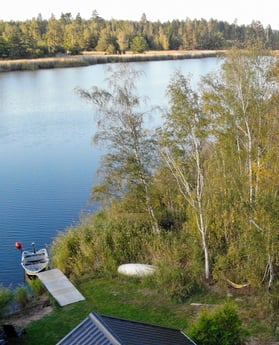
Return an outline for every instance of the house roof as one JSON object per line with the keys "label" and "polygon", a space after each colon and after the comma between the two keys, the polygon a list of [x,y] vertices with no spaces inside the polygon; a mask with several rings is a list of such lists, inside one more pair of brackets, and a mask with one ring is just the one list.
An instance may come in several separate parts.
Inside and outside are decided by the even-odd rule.
{"label": "house roof", "polygon": [[97,314],[98,313],[93,312],[81,323],[60,341],[57,345],[138,345],[194,345],[196,344],[181,331],[177,329],[165,327],[139,322]]}

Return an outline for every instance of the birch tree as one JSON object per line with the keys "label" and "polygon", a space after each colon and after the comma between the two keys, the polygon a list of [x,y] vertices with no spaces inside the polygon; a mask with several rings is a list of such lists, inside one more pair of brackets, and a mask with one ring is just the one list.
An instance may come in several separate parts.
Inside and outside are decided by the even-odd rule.
{"label": "birch tree", "polygon": [[235,153],[238,158],[239,170],[247,176],[247,199],[251,207],[256,199],[259,186],[258,184],[259,180],[257,173],[267,147],[266,136],[273,95],[277,92],[277,88],[274,83],[270,78],[271,67],[274,63],[272,58],[259,51],[233,51],[227,58],[219,75],[204,78],[204,97],[207,110],[215,119],[215,127],[219,129],[219,139],[225,138],[221,144],[226,145],[226,137],[222,134],[227,133],[234,136],[234,145]]}
{"label": "birch tree", "polygon": [[208,121],[202,109],[201,101],[198,93],[192,90],[190,83],[190,78],[185,77],[179,70],[173,77],[168,86],[167,92],[170,102],[169,112],[165,115],[165,121],[162,133],[162,139],[163,146],[161,150],[162,157],[169,168],[185,201],[186,205],[190,207],[194,216],[197,229],[200,234],[204,256],[205,274],[206,279],[210,279],[210,268],[209,251],[207,239],[208,225],[208,220],[206,214],[206,209],[204,193],[205,185],[204,162],[203,151],[208,135]]}
{"label": "birch tree", "polygon": [[97,130],[94,136],[94,142],[97,144],[104,144],[106,152],[102,158],[100,171],[104,172],[103,173],[102,183],[94,188],[94,193],[95,197],[100,195],[107,196],[111,199],[116,199],[121,200],[131,191],[135,194],[133,207],[131,206],[135,210],[139,209],[139,205],[143,204],[151,223],[152,229],[154,233],[159,233],[159,228],[151,198],[150,185],[155,162],[156,142],[153,131],[146,128],[146,123],[147,117],[151,109],[147,109],[144,98],[142,98],[137,94],[136,81],[142,74],[126,64],[118,64],[115,69],[109,68],[109,75],[106,80],[108,88],[104,89],[93,86],[92,90],[87,91],[80,89],[78,91],[80,95],[94,105],[97,112],[96,117]]}
{"label": "birch tree", "polygon": [[[261,270],[265,259],[270,275],[269,285],[271,284],[274,258],[274,248],[279,248],[275,241],[278,231],[275,224],[272,204],[277,204],[278,184],[276,179],[270,176],[279,176],[274,172],[278,170],[278,141],[274,140],[278,137],[278,83],[272,74],[276,60],[266,52],[251,50],[249,51],[234,51],[227,57],[222,69],[218,75],[204,77],[203,95],[205,108],[210,116],[215,119],[215,128],[217,155],[222,162],[224,181],[223,185],[230,189],[229,194],[234,188],[237,192],[233,194],[238,196],[237,205],[232,205],[237,212],[236,217],[241,220],[241,225],[238,221],[238,228],[233,240],[228,238],[231,246],[239,246],[239,257],[246,257],[241,262],[242,267],[238,267],[239,271],[244,268],[246,275],[251,277],[256,270],[255,276]],[[271,202],[269,211],[267,203],[268,199]]]}

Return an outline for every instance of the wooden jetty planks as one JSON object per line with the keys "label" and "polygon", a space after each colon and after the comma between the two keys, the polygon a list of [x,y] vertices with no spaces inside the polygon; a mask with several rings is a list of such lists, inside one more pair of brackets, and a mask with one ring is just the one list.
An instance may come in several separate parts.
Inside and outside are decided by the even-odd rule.
{"label": "wooden jetty planks", "polygon": [[85,300],[84,296],[82,295],[68,279],[59,269],[52,269],[50,270],[44,271],[37,274],[38,278],[39,278],[50,293],[56,299],[60,306],[63,306],[80,301]]}

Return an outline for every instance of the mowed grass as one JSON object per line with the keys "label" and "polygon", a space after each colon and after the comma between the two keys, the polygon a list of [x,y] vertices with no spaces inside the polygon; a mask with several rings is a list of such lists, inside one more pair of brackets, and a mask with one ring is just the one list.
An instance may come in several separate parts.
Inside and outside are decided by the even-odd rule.
{"label": "mowed grass", "polygon": [[213,311],[217,307],[229,301],[235,303],[241,320],[244,326],[252,336],[261,340],[256,344],[270,344],[278,338],[271,336],[270,325],[270,311],[263,296],[257,295],[254,290],[241,293],[230,290],[231,294],[213,290],[193,296],[183,303],[177,303],[161,293],[153,281],[130,278],[122,276],[106,277],[102,276],[92,277],[87,276],[73,283],[85,297],[85,301],[78,302],[61,308],[53,301],[54,307],[53,311],[42,319],[31,323],[26,327],[27,333],[19,342],[9,342],[9,344],[44,345],[54,345],[74,328],[92,312],[143,322],[180,329],[187,334],[192,326],[197,320],[200,314],[204,309]]}
{"label": "mowed grass", "polygon": [[35,345],[50,345],[55,344],[83,320],[87,317],[89,313],[94,311],[98,313],[138,321],[145,322],[182,329],[187,329],[189,318],[182,305],[170,301],[165,297],[160,295],[155,289],[147,288],[146,284],[137,279],[115,278],[92,278],[86,277],[78,285],[79,291],[85,296],[86,300],[62,307],[55,304],[54,311],[40,320],[32,322],[27,328],[27,333],[21,341],[22,344]]}

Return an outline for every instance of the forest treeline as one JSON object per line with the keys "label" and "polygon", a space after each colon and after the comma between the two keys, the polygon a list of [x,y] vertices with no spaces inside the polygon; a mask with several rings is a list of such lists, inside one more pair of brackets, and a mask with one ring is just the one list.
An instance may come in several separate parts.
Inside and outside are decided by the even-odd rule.
{"label": "forest treeline", "polygon": [[[166,91],[169,106],[165,109],[153,107],[148,112],[144,99],[137,94],[136,82],[142,74],[128,64],[118,64],[111,68],[107,79],[108,87],[103,89],[96,86],[89,90],[77,89],[80,96],[95,106],[97,130],[94,134],[94,142],[106,150],[100,163],[99,178],[92,190],[92,198],[101,204],[100,210],[89,219],[59,235],[52,245],[53,263],[69,275],[78,276],[87,272],[116,272],[117,266],[129,262],[140,262],[155,264],[160,269],[155,277],[157,287],[169,295],[182,299],[198,291],[205,281],[225,285],[229,282],[245,283],[254,288],[272,289],[277,299],[274,307],[278,308],[279,250],[279,145],[279,67],[278,60],[267,51],[251,50],[231,50],[225,58],[220,70],[201,78],[198,88],[192,86],[191,77],[176,71],[171,78]],[[149,115],[162,117],[161,128],[152,128],[149,121]]]}
{"label": "forest treeline", "polygon": [[197,19],[176,20],[165,22],[150,22],[144,13],[139,21],[119,20],[106,20],[99,16],[97,11],[93,11],[90,19],[84,19],[78,14],[74,17],[69,13],[62,13],[58,20],[53,14],[49,20],[43,19],[40,14],[34,19],[23,21],[7,21],[0,20],[0,58],[30,58],[52,56],[61,53],[78,54],[84,51],[102,51],[110,54],[123,53],[127,51],[142,52],[149,50],[215,50],[228,49],[233,47],[244,48],[257,45],[262,48],[269,49],[279,49],[279,31],[272,30],[271,26],[264,27],[260,22],[254,21],[249,25],[238,25],[236,20],[233,24],[224,21]]}

